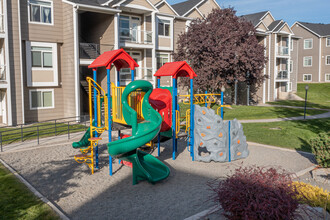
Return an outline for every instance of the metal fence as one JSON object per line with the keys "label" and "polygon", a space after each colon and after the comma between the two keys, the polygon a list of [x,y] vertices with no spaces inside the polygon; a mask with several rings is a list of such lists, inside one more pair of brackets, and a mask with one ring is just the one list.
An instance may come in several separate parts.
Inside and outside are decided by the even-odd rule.
{"label": "metal fence", "polygon": [[13,128],[8,126],[6,127],[0,127],[0,149],[3,153],[3,145],[7,143],[7,144],[15,142],[23,142],[29,139],[36,139],[38,144],[41,137],[48,137],[67,134],[68,139],[70,139],[70,134],[75,132],[82,131],[86,131],[89,126],[89,115],[81,115],[83,116],[70,117],[51,120],[23,125],[19,125]]}

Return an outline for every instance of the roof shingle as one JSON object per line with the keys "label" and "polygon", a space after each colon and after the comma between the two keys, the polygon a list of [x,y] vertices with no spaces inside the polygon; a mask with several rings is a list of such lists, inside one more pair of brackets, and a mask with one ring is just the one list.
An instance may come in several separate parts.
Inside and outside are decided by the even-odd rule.
{"label": "roof shingle", "polygon": [[243,15],[240,17],[246,20],[249,21],[255,26],[260,22],[262,17],[264,17],[264,15],[269,11],[265,11],[261,12],[251,14]]}
{"label": "roof shingle", "polygon": [[299,23],[312,31],[321,36],[326,36],[330,35],[330,24],[313,23],[303,22],[297,22]]}
{"label": "roof shingle", "polygon": [[182,16],[188,12],[188,11],[194,7],[203,0],[189,0],[179,3],[171,5],[174,10],[181,16]]}

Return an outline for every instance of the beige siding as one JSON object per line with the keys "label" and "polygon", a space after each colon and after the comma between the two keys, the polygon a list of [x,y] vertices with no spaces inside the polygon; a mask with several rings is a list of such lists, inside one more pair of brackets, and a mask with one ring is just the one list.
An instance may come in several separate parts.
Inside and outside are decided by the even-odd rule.
{"label": "beige siding", "polygon": [[202,18],[202,17],[199,12],[195,9],[185,17],[194,18]]}
{"label": "beige siding", "polygon": [[154,9],[147,1],[143,0],[129,0],[125,2],[124,5],[132,4],[137,5],[143,6],[149,9],[153,9],[152,10]]}
{"label": "beige siding", "polygon": [[[298,82],[303,82],[303,75],[306,74],[312,74],[312,82],[318,82],[319,78],[319,38],[315,35],[311,33],[303,28],[299,26],[296,25],[292,27],[292,30],[296,36],[302,37],[303,38],[299,40],[299,44],[298,51],[299,49],[298,66]],[[310,67],[304,67],[303,64],[303,58],[307,56],[312,56],[312,66]],[[313,39],[313,48],[311,49],[304,49],[304,39]]]}
{"label": "beige siding", "polygon": [[156,4],[161,1],[159,0],[149,0],[154,6]]}
{"label": "beige siding", "polygon": [[63,45],[61,48],[61,63],[62,81],[63,97],[64,117],[75,116],[75,71],[74,65],[75,67],[74,48],[74,41],[73,18],[73,6],[66,4],[62,4],[63,8]]}
{"label": "beige siding", "polygon": [[270,58],[270,76],[269,74],[270,80],[270,97],[270,101],[274,101],[275,84],[274,83],[276,73],[275,72],[275,64],[276,60],[275,53],[275,42],[277,35],[275,34],[271,34],[271,42],[270,49],[271,53],[269,60]]}
{"label": "beige siding", "polygon": [[158,9],[160,12],[161,13],[173,15],[176,15],[173,11],[167,4],[164,3],[162,4],[159,6],[158,5]]}
{"label": "beige siding", "polygon": [[330,74],[330,65],[326,65],[326,57],[329,56],[330,56],[330,46],[327,47],[326,44],[326,37],[323,37],[322,40],[322,44],[321,42],[322,48],[321,46],[322,50],[321,69],[321,82],[325,82],[325,74]]}
{"label": "beige siding", "polygon": [[218,5],[215,4],[213,0],[208,0],[198,7],[199,11],[205,16],[206,16],[214,9],[219,8]]}
{"label": "beige siding", "polygon": [[32,82],[54,82],[54,71],[50,70],[32,70],[32,75],[31,73],[32,77],[30,78],[32,78]]}
{"label": "beige siding", "polygon": [[171,47],[171,38],[167,37],[160,37],[159,35],[158,40],[158,46],[161,47]]}
{"label": "beige siding", "polygon": [[271,24],[274,20],[271,16],[270,14],[266,14],[268,15],[262,20],[265,24],[267,27]]}
{"label": "beige siding", "polygon": [[174,22],[174,51],[178,50],[177,49],[177,43],[180,33],[181,35],[184,31],[185,33],[186,26],[186,22],[185,20],[181,20],[175,19]]}
{"label": "beige siding", "polygon": [[21,3],[21,15],[24,20],[22,18],[22,40],[38,41],[53,42],[62,42],[63,37],[63,33],[62,32],[63,28],[62,17],[63,17],[62,10],[62,1],[60,0],[53,0],[53,25],[39,24],[28,23],[28,12],[27,1],[20,1]]}
{"label": "beige siding", "polygon": [[291,31],[287,24],[284,24],[286,25],[282,28],[280,32],[291,33]]}
{"label": "beige siding", "polygon": [[292,72],[290,74],[290,80],[292,83],[292,91],[297,91],[297,87],[298,67],[298,49],[299,43],[298,39],[292,39],[293,41],[293,47],[291,52],[292,68]]}
{"label": "beige siding", "polygon": [[267,31],[267,29],[263,23],[259,23],[261,24],[255,29],[260,29],[264,31]]}
{"label": "beige siding", "polygon": [[[8,28],[9,40],[8,38],[9,46],[9,60],[6,64],[10,65],[11,85],[11,93],[13,124],[18,124],[23,123],[22,119],[22,99],[21,80],[21,76],[20,61],[21,63],[20,54],[19,38],[18,17],[18,8],[17,1],[7,1],[7,9],[8,19]],[[20,20],[26,20],[25,18]]]}

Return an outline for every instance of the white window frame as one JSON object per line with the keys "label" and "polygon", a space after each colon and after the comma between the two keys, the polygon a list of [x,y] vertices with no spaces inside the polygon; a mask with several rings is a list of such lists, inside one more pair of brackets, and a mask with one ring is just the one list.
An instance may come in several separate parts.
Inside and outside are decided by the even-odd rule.
{"label": "white window frame", "polygon": [[[57,43],[53,43],[35,42],[26,41],[26,56],[27,76],[27,86],[31,87],[44,86],[58,86],[58,62],[57,47]],[[52,61],[53,66],[52,68],[32,67],[32,63],[31,48],[32,46],[49,47],[53,48],[52,49]],[[54,81],[55,82],[32,82],[32,70],[46,70],[53,71]]]}
{"label": "white window frame", "polygon": [[[54,95],[54,89],[30,89],[29,92],[29,98],[30,110],[36,110],[47,109],[51,109],[55,108]],[[32,92],[40,92],[38,91],[43,92],[52,92],[52,106],[48,107],[32,107]]]}
{"label": "white window frame", "polygon": [[[132,27],[133,19],[134,21],[133,17],[138,18],[139,18],[139,23],[137,31],[138,31],[137,36],[137,42],[140,42],[141,40],[141,32],[142,18],[141,16],[125,14],[120,14],[120,16],[124,16],[129,18],[128,19],[124,18],[122,18],[129,21],[129,33],[131,36]],[[119,16],[119,25],[118,23],[119,29],[119,40],[123,39],[124,40],[130,39],[130,35],[129,37],[123,36],[120,34],[121,25],[120,27],[120,19],[121,19]]]}
{"label": "white window frame", "polygon": [[31,21],[31,17],[30,12],[31,12],[30,7],[31,4],[29,0],[27,3],[28,17],[28,23],[35,24],[48,25],[53,26],[54,24],[54,10],[53,1],[47,0],[40,0],[42,1],[51,3],[51,23],[46,23],[39,21],[41,22]]}
{"label": "white window frame", "polygon": [[[303,81],[306,82],[311,82],[312,81],[312,74],[308,74],[303,74]],[[305,76],[309,76],[310,75],[311,80],[310,78],[310,80],[305,80]]]}
{"label": "white window frame", "polygon": [[[313,39],[311,38],[307,39],[304,39],[304,49],[313,49]],[[311,48],[306,48],[305,46],[305,42],[309,40],[311,40]]]}
{"label": "white window frame", "polygon": [[326,40],[326,47],[330,47],[330,37],[327,37]]}
{"label": "white window frame", "polygon": [[289,63],[289,72],[292,73],[293,71],[293,60],[290,60]]}
{"label": "white window frame", "polygon": [[287,92],[292,92],[292,82],[288,82],[287,85]]}
{"label": "white window frame", "polygon": [[[330,73],[326,73],[325,76],[325,82],[330,82]],[[329,80],[327,80],[327,76],[329,76]]]}
{"label": "white window frame", "polygon": [[[173,26],[173,23],[171,19],[165,18],[158,18],[157,21],[157,33],[159,37],[166,38],[170,38],[172,37],[171,30]],[[163,24],[169,24],[169,36],[163,35],[160,35],[159,32],[159,25],[160,21],[165,21],[170,23],[165,23]],[[165,25],[164,26],[164,33],[165,35]]]}
{"label": "white window frame", "polygon": [[326,55],[325,60],[325,65],[330,65],[330,61],[328,64],[327,60],[328,62],[328,56],[329,58],[329,62],[330,60],[330,55]]}
{"label": "white window frame", "polygon": [[168,57],[168,62],[172,62],[170,60],[170,53],[162,52],[158,52],[156,55],[156,69],[157,67],[157,62],[159,55],[167,55]]}
{"label": "white window frame", "polygon": [[291,37],[290,42],[290,50],[293,51],[293,39]]}
{"label": "white window frame", "polygon": [[[304,57],[303,58],[303,67],[312,67],[312,63],[313,61],[312,56],[306,56]],[[310,58],[311,60],[311,65],[305,65],[305,58]]]}

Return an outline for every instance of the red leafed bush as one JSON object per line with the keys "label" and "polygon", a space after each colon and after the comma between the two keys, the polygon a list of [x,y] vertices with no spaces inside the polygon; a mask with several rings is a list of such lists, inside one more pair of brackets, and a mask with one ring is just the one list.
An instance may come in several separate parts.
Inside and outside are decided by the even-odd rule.
{"label": "red leafed bush", "polygon": [[297,209],[299,201],[295,198],[298,193],[292,185],[292,180],[289,173],[282,170],[279,171],[274,168],[265,168],[252,166],[250,167],[241,167],[235,170],[234,174],[226,179],[219,182],[217,181],[209,184],[214,193],[212,199],[218,204],[220,204],[225,212],[226,217],[230,219],[247,219],[251,220],[260,219],[293,219],[295,210]]}

